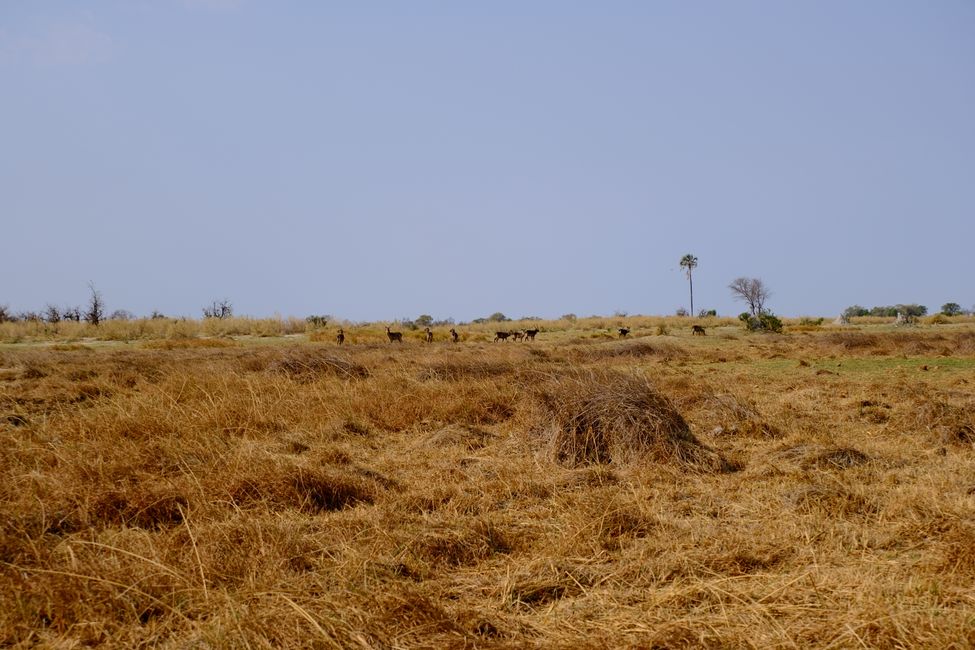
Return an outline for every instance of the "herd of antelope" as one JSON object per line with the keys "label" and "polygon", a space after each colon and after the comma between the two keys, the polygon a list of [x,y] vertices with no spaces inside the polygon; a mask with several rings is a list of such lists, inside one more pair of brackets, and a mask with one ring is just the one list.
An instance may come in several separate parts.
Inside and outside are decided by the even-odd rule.
{"label": "herd of antelope", "polygon": [[[500,331],[495,332],[494,342],[505,342],[510,339],[516,341],[534,341],[540,329],[531,329]],[[393,332],[387,325],[386,332],[389,343],[403,343],[403,332]],[[426,327],[423,332],[423,342],[434,343],[434,334],[430,328]],[[705,327],[698,325],[692,325],[692,335],[706,335]],[[344,330],[340,328],[336,336],[337,345],[343,345],[345,341],[345,335]],[[451,341],[455,344],[459,342],[460,337],[456,329],[452,328],[449,331]],[[617,329],[619,338],[626,338],[631,330],[627,327],[621,327]]]}

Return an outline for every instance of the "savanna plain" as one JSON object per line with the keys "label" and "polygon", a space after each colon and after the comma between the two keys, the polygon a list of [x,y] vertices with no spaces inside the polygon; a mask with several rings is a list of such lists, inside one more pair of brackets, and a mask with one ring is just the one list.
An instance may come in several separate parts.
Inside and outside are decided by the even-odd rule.
{"label": "savanna plain", "polygon": [[[21,323],[0,325],[0,645],[16,647],[333,648],[700,648],[971,648],[975,638],[975,320],[959,317],[901,328],[870,318],[842,326],[787,322],[783,334],[747,333],[732,320],[631,317],[542,322],[535,341],[495,342],[491,324],[458,327],[459,343],[435,327],[433,344],[407,330],[402,344],[388,342],[382,325],[345,326],[345,345],[335,343],[336,328],[265,322],[138,322],[46,329]],[[692,336],[691,324],[706,326],[706,336]]]}

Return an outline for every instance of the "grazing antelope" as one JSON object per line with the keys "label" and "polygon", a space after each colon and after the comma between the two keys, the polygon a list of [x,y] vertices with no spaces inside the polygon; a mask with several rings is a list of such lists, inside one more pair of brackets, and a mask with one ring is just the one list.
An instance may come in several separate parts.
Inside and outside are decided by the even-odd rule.
{"label": "grazing antelope", "polygon": [[625,338],[629,333],[631,328],[621,327],[619,329],[618,327],[619,338]]}
{"label": "grazing antelope", "polygon": [[387,336],[390,343],[395,342],[402,343],[402,332],[392,332],[387,325],[386,330]]}
{"label": "grazing antelope", "polygon": [[525,337],[525,333],[522,331],[512,331],[511,334],[514,340],[517,341],[523,340]]}
{"label": "grazing antelope", "polygon": [[454,328],[451,328],[450,331],[451,338],[453,343],[457,343],[459,339],[459,335],[458,334]]}
{"label": "grazing antelope", "polygon": [[495,337],[494,342],[502,341],[506,341],[510,335],[510,333],[506,331],[497,331]]}
{"label": "grazing antelope", "polygon": [[425,342],[430,343],[434,342],[433,341],[433,334],[429,327],[425,328],[425,336],[424,338]]}
{"label": "grazing antelope", "polygon": [[345,339],[344,330],[340,328],[336,336],[336,341],[338,345],[342,345],[343,344]]}
{"label": "grazing antelope", "polygon": [[699,325],[692,325],[692,335],[698,335],[705,336],[706,332],[704,327]]}
{"label": "grazing antelope", "polygon": [[534,340],[540,329],[525,329],[524,334],[526,340]]}

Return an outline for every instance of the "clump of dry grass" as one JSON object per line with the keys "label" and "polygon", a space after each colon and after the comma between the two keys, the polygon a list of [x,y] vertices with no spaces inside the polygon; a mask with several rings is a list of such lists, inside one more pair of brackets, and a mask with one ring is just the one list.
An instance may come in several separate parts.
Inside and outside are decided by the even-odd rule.
{"label": "clump of dry grass", "polygon": [[616,341],[597,346],[591,346],[584,348],[577,348],[575,352],[576,356],[587,361],[595,361],[607,359],[635,359],[650,358],[665,361],[672,361],[685,359],[689,356],[684,347],[672,341],[660,340],[649,340],[645,338],[636,338],[628,340]]}
{"label": "clump of dry grass", "polygon": [[330,354],[320,350],[296,349],[290,349],[268,363],[267,367],[269,371],[282,373],[296,379],[308,381],[318,377],[332,375],[350,379],[361,379],[369,376],[369,371],[365,366]]}
{"label": "clump of dry grass", "polygon": [[466,424],[450,425],[434,431],[418,440],[419,444],[426,446],[438,447],[461,446],[469,451],[473,451],[483,448],[495,438],[495,434],[483,428]]}
{"label": "clump of dry grass", "polygon": [[293,510],[308,513],[336,511],[372,503],[384,492],[398,487],[394,481],[373,470],[357,466],[344,454],[328,453],[324,458],[334,462],[318,465],[312,459],[300,464],[293,462],[274,462],[254,460],[249,463],[246,470],[211,478],[207,481],[213,493],[225,495],[227,501],[241,508],[266,508],[272,511]]}
{"label": "clump of dry grass", "polygon": [[729,393],[717,393],[706,399],[705,408],[715,414],[720,423],[711,431],[711,435],[722,436],[740,436],[766,438],[781,438],[782,432],[763,418],[754,402],[741,396]]}
{"label": "clump of dry grass", "polygon": [[170,350],[204,348],[227,348],[234,347],[238,345],[234,340],[225,338],[199,338],[177,337],[179,338],[156,339],[148,340],[141,344],[143,348],[155,350]]}
{"label": "clump of dry grass", "polygon": [[872,461],[870,456],[852,447],[836,447],[817,452],[804,459],[801,466],[807,469],[813,468],[818,469],[846,469],[863,465]]}
{"label": "clump of dry grass", "polygon": [[921,401],[916,407],[914,421],[918,427],[937,434],[942,444],[962,444],[975,445],[975,398],[969,398],[962,404],[955,404],[944,398],[935,398]]}
{"label": "clump of dry grass", "polygon": [[515,373],[518,367],[513,361],[505,360],[496,360],[469,357],[458,359],[442,359],[421,364],[417,376],[419,380],[461,381],[471,379],[487,379],[507,376]]}
{"label": "clump of dry grass", "polygon": [[570,465],[597,463],[626,463],[639,459],[678,464],[693,468],[726,471],[733,466],[719,454],[702,444],[691,432],[687,423],[670,400],[656,390],[645,376],[639,374],[594,370],[583,372],[571,372],[552,377],[536,390],[536,398],[542,409],[541,429],[545,444],[556,459]]}

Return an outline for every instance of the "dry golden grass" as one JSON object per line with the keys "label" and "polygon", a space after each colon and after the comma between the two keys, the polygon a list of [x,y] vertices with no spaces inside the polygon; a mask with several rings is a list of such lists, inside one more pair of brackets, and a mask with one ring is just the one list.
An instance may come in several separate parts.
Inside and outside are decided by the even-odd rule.
{"label": "dry golden grass", "polygon": [[316,343],[199,331],[112,344],[62,336],[60,343],[0,346],[0,645],[59,647],[489,647],[794,648],[799,647],[966,648],[975,643],[975,329],[963,323],[898,331],[869,325],[781,335],[749,335],[725,323],[692,338],[689,320],[662,319],[671,335],[655,336],[658,321],[634,324],[630,340],[618,341],[608,329],[578,321],[547,324],[535,343],[491,343],[492,326],[464,329],[461,344],[384,343],[384,326],[346,327],[347,345],[338,347],[328,327]]}

